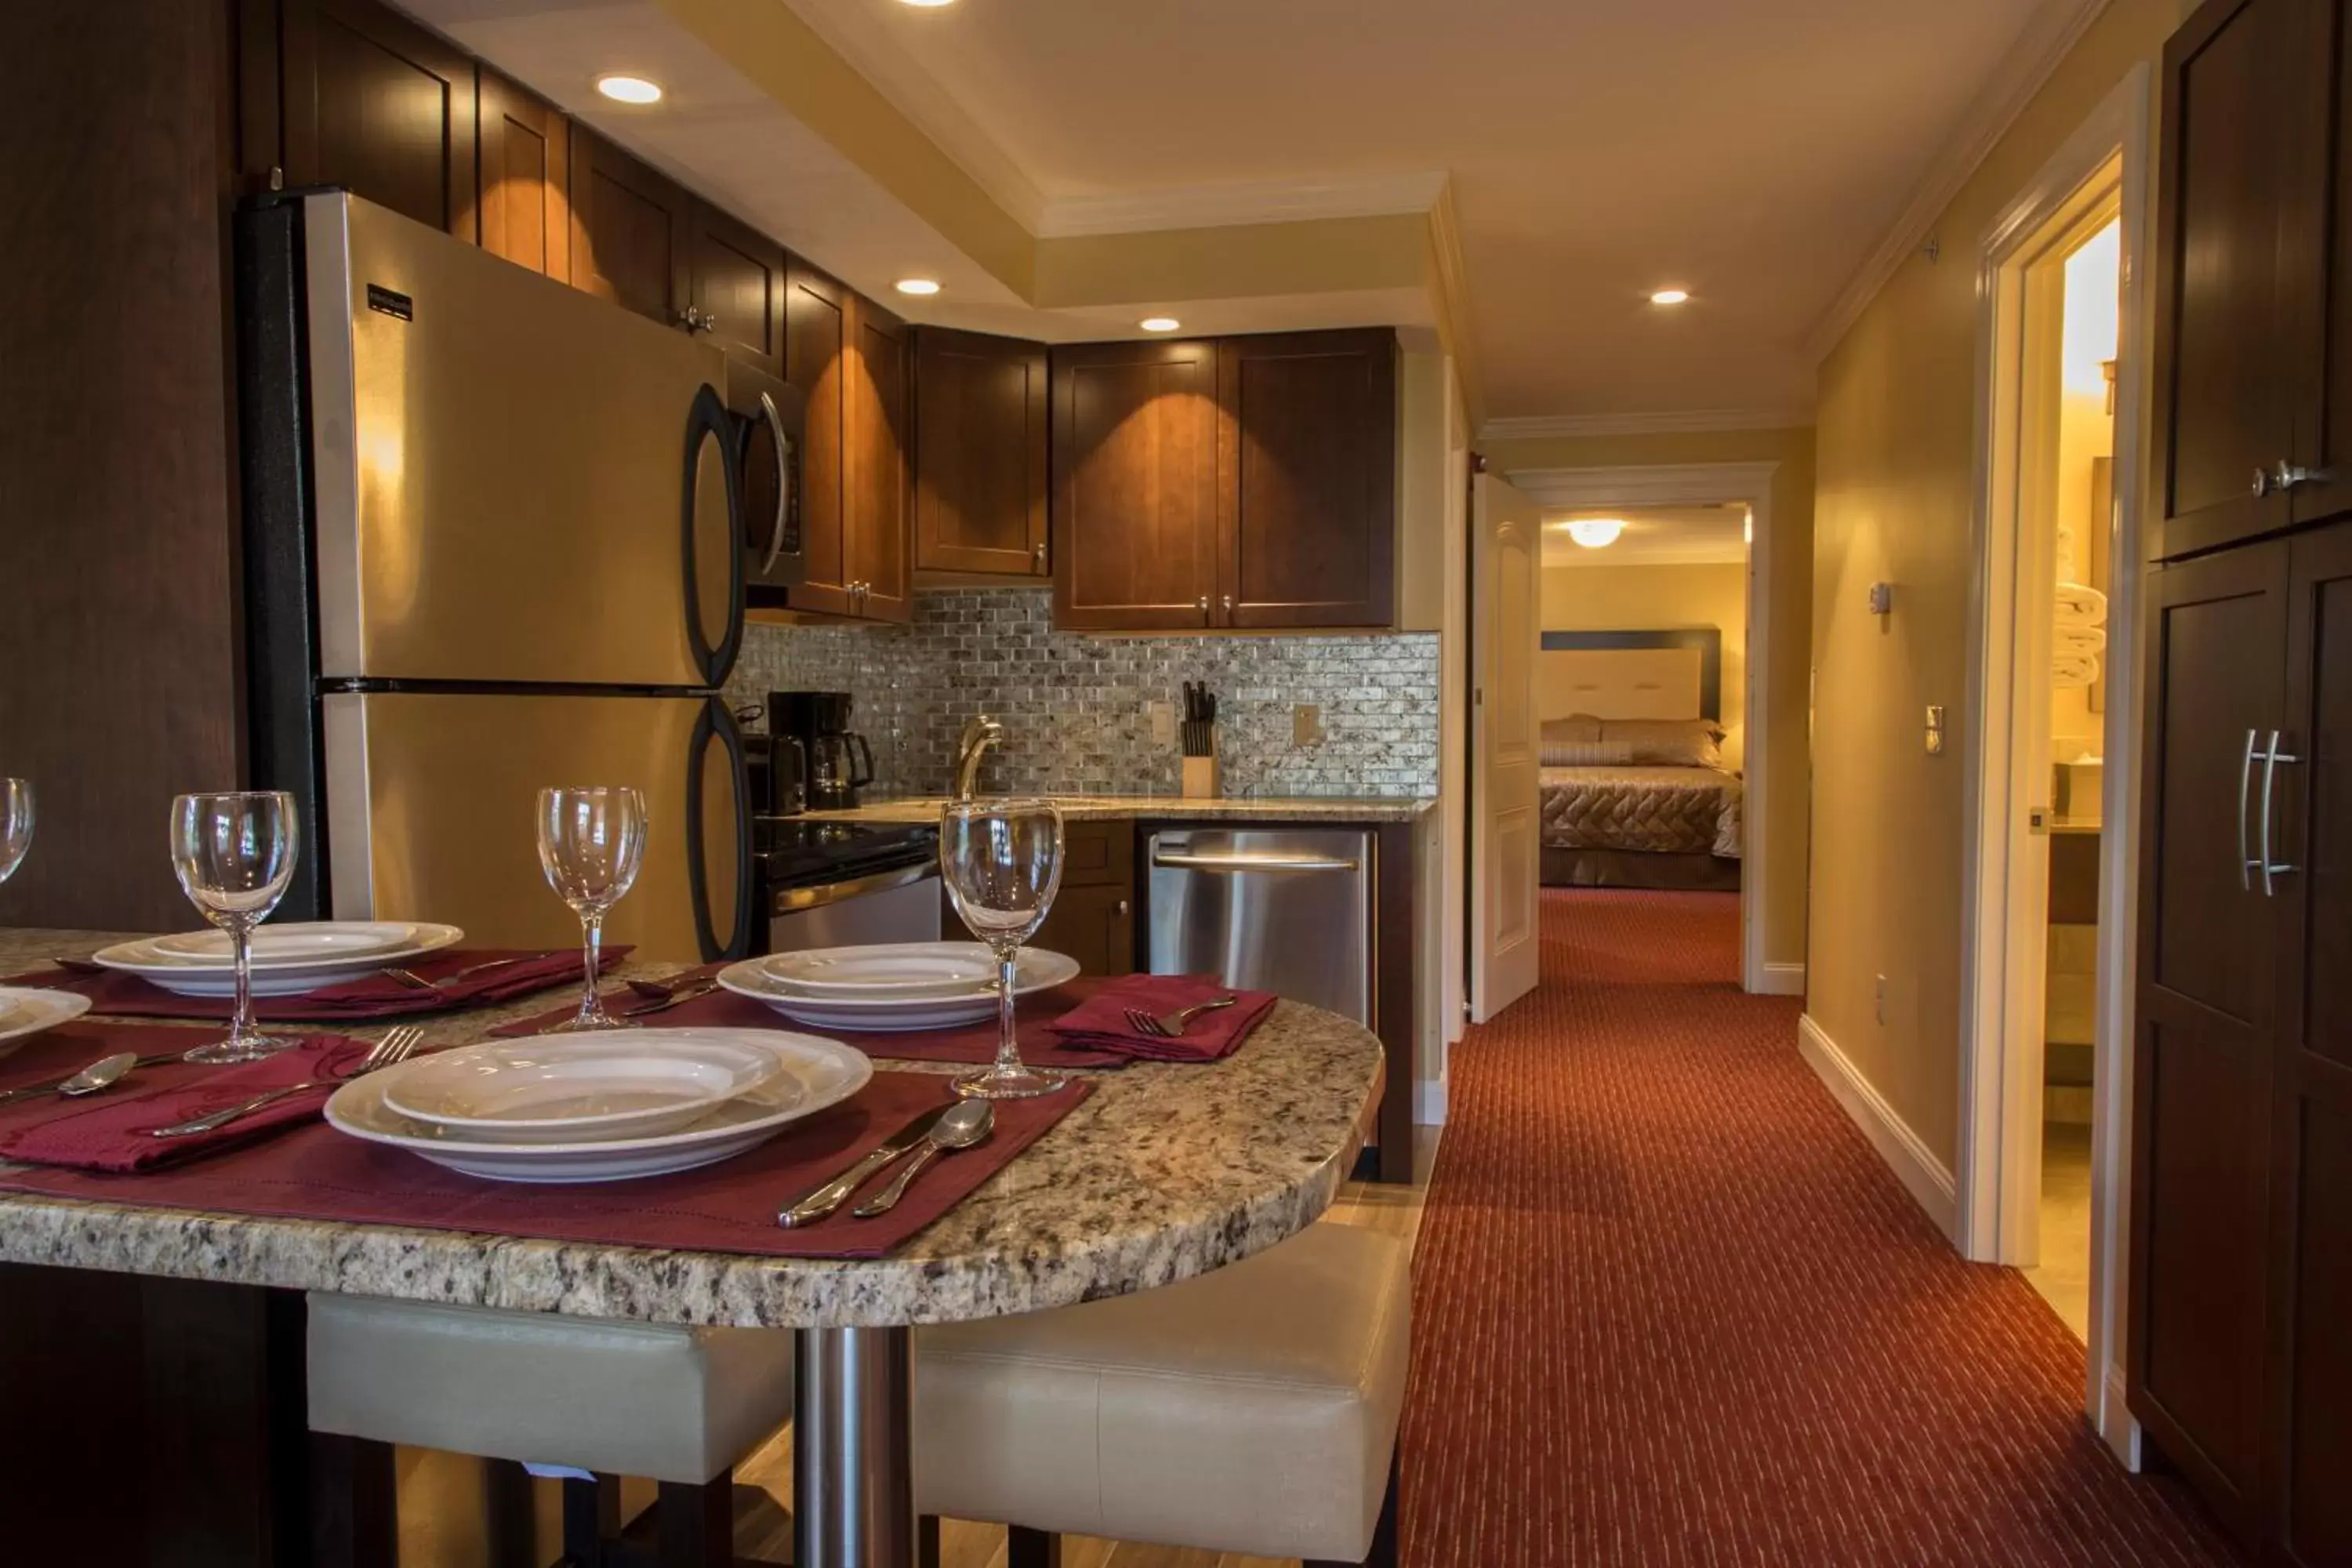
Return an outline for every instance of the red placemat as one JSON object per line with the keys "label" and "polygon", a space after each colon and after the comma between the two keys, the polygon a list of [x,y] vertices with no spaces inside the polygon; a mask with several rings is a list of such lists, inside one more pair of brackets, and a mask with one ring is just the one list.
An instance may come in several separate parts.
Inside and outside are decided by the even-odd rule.
{"label": "red placemat", "polygon": [[[74,1099],[46,1093],[0,1104],[0,1158],[87,1169],[125,1171],[186,1163],[259,1141],[289,1127],[317,1120],[340,1075],[359,1064],[370,1044],[333,1033],[291,1037],[286,1049],[259,1061],[226,1065],[191,1064],[179,1054],[218,1037],[214,1029],[79,1022],[46,1033],[0,1064],[0,1091],[52,1081],[113,1053],[131,1052],[142,1059],[130,1074],[104,1090]],[[152,1130],[227,1108],[267,1091],[310,1081],[320,1083],[208,1133],[171,1140],[154,1139]]]}
{"label": "red placemat", "polygon": [[[992,1014],[983,1021],[948,1029],[914,1033],[856,1031],[797,1024],[751,998],[721,990],[629,1020],[651,1028],[699,1026],[762,1028],[816,1033],[848,1043],[875,1058],[982,1065],[995,1060],[999,1025]],[[1050,1068],[1121,1068],[1133,1059],[1131,1056],[1065,1040],[1051,1026],[1108,981],[1083,977],[1060,987],[1023,997],[1016,1005],[1016,1039],[1025,1064]],[[503,1026],[491,1032],[501,1037],[531,1036],[572,1016],[566,1007]],[[607,997],[607,1006],[617,1015],[635,1004],[657,1000],[661,990],[640,984]],[[684,985],[706,977],[726,965],[714,963],[664,979],[661,987]]]}
{"label": "red placemat", "polygon": [[776,1225],[778,1208],[877,1146],[915,1115],[953,1098],[946,1077],[882,1071],[852,1101],[790,1126],[766,1145],[698,1171],[594,1185],[543,1186],[490,1183],[445,1171],[406,1152],[355,1140],[317,1124],[191,1165],[117,1176],[34,1167],[0,1173],[0,1192],[247,1215],[454,1230],[514,1238],[809,1258],[870,1258],[887,1256],[944,1214],[1032,1145],[1093,1091],[1083,1079],[1046,1098],[998,1102],[995,1133],[985,1145],[940,1158],[888,1215],[863,1221],[844,1209],[815,1226],[787,1231]]}
{"label": "red placemat", "polygon": [[[379,973],[298,995],[254,998],[255,1016],[262,1022],[352,1022],[394,1018],[499,1003],[560,984],[579,985],[583,961],[576,948],[545,954],[537,951],[450,948],[401,966],[438,988],[429,992]],[[7,978],[0,984],[71,991],[91,998],[94,1011],[115,1016],[226,1020],[232,1009],[231,998],[181,997],[137,975],[76,962]],[[623,944],[603,949],[602,969],[617,964],[632,949]],[[440,984],[474,967],[509,957],[526,960]]]}

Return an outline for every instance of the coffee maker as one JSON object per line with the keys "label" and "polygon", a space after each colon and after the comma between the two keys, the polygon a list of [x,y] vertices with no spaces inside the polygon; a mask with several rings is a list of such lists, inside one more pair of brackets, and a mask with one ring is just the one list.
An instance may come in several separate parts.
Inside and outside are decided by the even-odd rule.
{"label": "coffee maker", "polygon": [[766,710],[771,735],[798,740],[805,760],[805,802],[811,810],[847,809],[857,805],[859,790],[874,782],[874,762],[866,739],[851,729],[852,696],[846,692],[788,691],[768,693]]}

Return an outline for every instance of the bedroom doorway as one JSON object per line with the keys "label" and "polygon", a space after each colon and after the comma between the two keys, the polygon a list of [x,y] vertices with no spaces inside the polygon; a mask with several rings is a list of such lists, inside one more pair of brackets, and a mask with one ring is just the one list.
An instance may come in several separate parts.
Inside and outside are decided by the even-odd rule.
{"label": "bedroom doorway", "polygon": [[1738,898],[1741,930],[1741,987],[1751,993],[1801,993],[1802,964],[1768,963],[1765,944],[1769,660],[1770,496],[1775,462],[1517,470],[1509,478],[1539,506],[1544,520],[1542,620],[1538,683],[1544,753],[1540,874],[1548,888],[1674,888]]}

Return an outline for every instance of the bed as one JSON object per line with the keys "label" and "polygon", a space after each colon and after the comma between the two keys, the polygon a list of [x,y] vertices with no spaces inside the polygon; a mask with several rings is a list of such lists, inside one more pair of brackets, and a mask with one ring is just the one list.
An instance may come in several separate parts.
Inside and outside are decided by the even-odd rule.
{"label": "bed", "polygon": [[1539,775],[1541,881],[1551,886],[1737,889],[1740,884],[1743,788],[1740,775],[1724,763],[1720,721],[1720,633],[1711,628],[1673,632],[1545,632],[1538,658],[1543,721]]}

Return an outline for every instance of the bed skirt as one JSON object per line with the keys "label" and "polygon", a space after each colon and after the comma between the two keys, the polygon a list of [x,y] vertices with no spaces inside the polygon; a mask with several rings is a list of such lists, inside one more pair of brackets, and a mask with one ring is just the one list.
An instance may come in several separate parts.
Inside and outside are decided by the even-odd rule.
{"label": "bed skirt", "polygon": [[1598,848],[1545,847],[1541,851],[1540,880],[1544,886],[1736,891],[1741,887],[1741,860],[1698,852],[1661,852]]}

